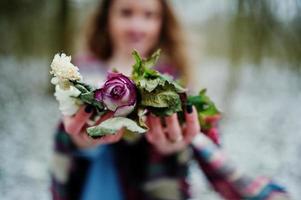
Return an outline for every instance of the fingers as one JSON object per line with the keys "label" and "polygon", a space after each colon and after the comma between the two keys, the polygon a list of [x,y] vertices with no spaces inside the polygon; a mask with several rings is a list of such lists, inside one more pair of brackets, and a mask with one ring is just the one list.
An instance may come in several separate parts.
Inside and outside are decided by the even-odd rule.
{"label": "fingers", "polygon": [[168,130],[166,133],[169,139],[169,140],[177,142],[177,141],[181,141],[183,138],[181,128],[178,120],[177,115],[175,112],[173,115],[166,117],[165,116],[165,121],[167,126],[167,130]]}
{"label": "fingers", "polygon": [[164,136],[163,128],[161,124],[160,118],[155,116],[151,114],[147,117],[147,124],[149,128],[149,130],[146,135],[147,138],[150,142],[155,143],[163,143],[166,139],[165,134]]}
{"label": "fingers", "polygon": [[196,110],[194,106],[188,105],[186,109],[185,116],[185,120],[186,122],[184,130],[184,141],[187,143],[191,143],[191,141],[196,135],[196,134],[200,132],[200,125],[198,119],[198,115]]}
{"label": "fingers", "polygon": [[79,134],[86,122],[91,116],[93,111],[93,107],[89,106],[81,107],[74,117],[64,117],[64,124],[66,132],[74,135]]}
{"label": "fingers", "polygon": [[108,112],[102,116],[101,117],[96,123],[97,124],[99,124],[104,121],[110,118],[114,115],[114,112]]}
{"label": "fingers", "polygon": [[[123,134],[123,130],[122,129],[118,131],[115,134],[111,135],[106,135],[99,138],[91,138],[84,130],[83,137],[86,141],[90,141],[90,143],[94,145],[101,144],[105,144],[112,143],[116,142],[120,140]],[[96,123],[97,124],[99,124],[104,121],[112,117],[114,113],[112,112],[108,112],[102,116],[101,117]]]}
{"label": "fingers", "polygon": [[[186,146],[190,144],[195,135],[200,132],[200,127],[196,110],[194,107],[190,106],[185,113],[186,122],[182,128],[180,125],[176,114],[166,117],[164,119],[166,126],[165,128],[162,126],[160,118],[150,115],[147,118],[147,126],[149,127],[149,131],[146,133],[146,137],[149,142],[154,146],[156,150],[163,154],[167,155],[181,150],[185,148]],[[181,137],[185,137],[182,139],[181,141]]]}
{"label": "fingers", "polygon": [[[100,138],[94,139],[96,138],[92,138],[87,134],[86,129],[88,125],[86,124],[87,120],[91,117],[92,113],[92,108],[90,112],[90,107],[88,106],[84,107],[83,105],[74,117],[64,117],[64,124],[66,132],[70,134],[76,143],[79,147],[86,148],[94,146],[101,144],[107,144],[116,142],[120,140],[121,139],[124,132],[123,129],[120,130],[115,133],[117,134],[111,135],[107,135]],[[109,112],[105,114],[95,123],[97,124],[101,123],[101,122],[106,120],[113,116],[113,112]]]}

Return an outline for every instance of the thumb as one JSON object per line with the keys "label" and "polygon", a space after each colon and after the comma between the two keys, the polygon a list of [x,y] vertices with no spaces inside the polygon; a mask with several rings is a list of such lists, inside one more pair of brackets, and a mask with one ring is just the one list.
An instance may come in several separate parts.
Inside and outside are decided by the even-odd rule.
{"label": "thumb", "polygon": [[86,123],[86,122],[91,116],[93,112],[93,106],[89,105],[85,106],[82,106],[79,110],[74,117],[64,117],[64,123],[66,132],[70,134],[78,134]]}

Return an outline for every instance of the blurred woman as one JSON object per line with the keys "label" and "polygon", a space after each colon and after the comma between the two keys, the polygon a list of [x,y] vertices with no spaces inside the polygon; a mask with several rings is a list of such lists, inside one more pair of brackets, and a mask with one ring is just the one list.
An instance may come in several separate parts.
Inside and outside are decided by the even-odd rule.
{"label": "blurred woman", "polygon": [[[122,199],[135,200],[168,200],[189,199],[191,195],[187,178],[189,161],[195,159],[206,175],[213,188],[225,198],[231,200],[248,198],[253,199],[261,199],[286,198],[285,190],[266,178],[252,179],[241,173],[231,164],[218,146],[219,141],[217,127],[218,116],[208,119],[214,127],[203,134],[199,125],[196,111],[194,107],[187,105],[185,112],[186,123],[180,126],[176,114],[161,119],[151,114],[147,116],[148,132],[135,141],[129,142],[123,139],[123,130],[118,131],[115,135],[105,136],[98,139],[89,138],[85,131],[89,123],[89,119],[93,113],[93,108],[89,106],[83,107],[72,117],[64,116],[63,121],[59,126],[55,138],[55,150],[52,171],[52,193],[53,199],[116,200]],[[180,78],[183,82],[189,85],[189,69],[180,26],[167,0],[102,0],[88,30],[87,47],[85,54],[80,56],[76,60],[76,64],[80,67],[80,71],[89,83],[97,85],[104,81],[107,71],[115,68],[124,74],[129,75],[133,61],[131,53],[135,48],[144,57],[148,57],[156,48],[161,48],[163,53],[156,69],[164,73],[168,73],[176,78]],[[106,115],[100,121],[104,120],[111,116]]]}

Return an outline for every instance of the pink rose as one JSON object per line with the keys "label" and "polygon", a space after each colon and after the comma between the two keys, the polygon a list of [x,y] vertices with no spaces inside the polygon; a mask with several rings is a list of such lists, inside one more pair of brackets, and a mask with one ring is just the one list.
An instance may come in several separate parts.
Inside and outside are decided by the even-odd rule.
{"label": "pink rose", "polygon": [[106,107],[110,110],[114,112],[114,116],[125,116],[132,112],[134,110],[136,103],[136,97],[137,97],[135,84],[129,78],[124,75],[120,73],[117,73],[113,72],[108,74],[107,80],[104,84],[102,88],[98,89],[95,93],[95,99],[99,101],[102,101]]}

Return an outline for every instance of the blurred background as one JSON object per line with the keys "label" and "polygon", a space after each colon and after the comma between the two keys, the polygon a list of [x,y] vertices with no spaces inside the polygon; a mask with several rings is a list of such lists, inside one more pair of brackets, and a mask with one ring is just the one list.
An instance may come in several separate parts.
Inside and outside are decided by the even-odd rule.
{"label": "blurred background", "polygon": [[[201,0],[172,0],[187,33],[190,53],[194,63],[193,65],[196,83],[200,88],[207,87],[209,94],[223,112],[223,119],[220,125],[224,148],[235,163],[243,170],[252,175],[263,175],[270,176],[286,187],[294,199],[299,199],[301,192],[300,188],[301,182],[301,77],[301,0]],[[19,199],[44,200],[50,199],[49,188],[49,162],[51,156],[53,131],[59,119],[58,105],[52,94],[49,79],[49,65],[55,53],[62,52],[73,55],[80,44],[79,36],[87,17],[95,6],[98,0],[1,0],[0,5],[0,103],[1,110],[0,121],[0,198],[7,200]],[[210,200],[221,199],[207,185],[201,172],[192,164],[190,180],[194,183],[193,190],[197,199],[201,198]]]}

